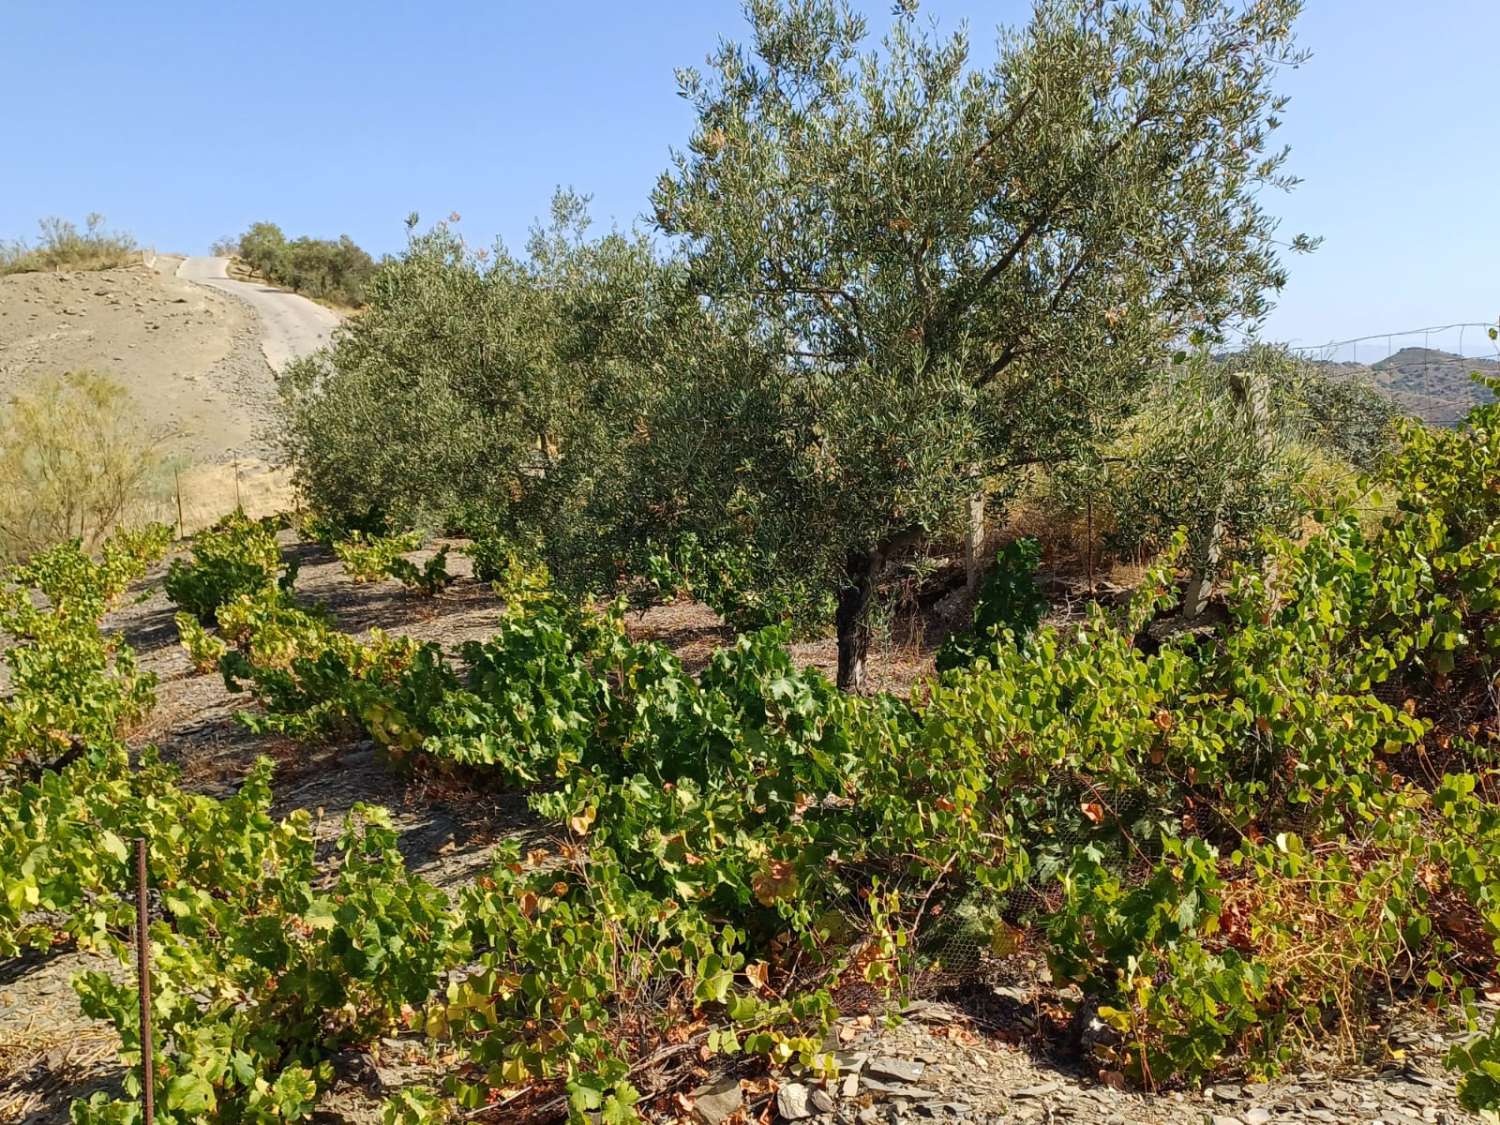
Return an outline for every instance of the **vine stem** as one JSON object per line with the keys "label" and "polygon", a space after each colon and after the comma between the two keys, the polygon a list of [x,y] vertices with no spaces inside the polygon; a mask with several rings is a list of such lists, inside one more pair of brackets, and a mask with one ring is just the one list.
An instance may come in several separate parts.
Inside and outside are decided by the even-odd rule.
{"label": "vine stem", "polygon": [[956,850],[950,857],[926,891],[915,917],[910,930],[910,940],[914,950],[921,923],[932,896],[951,871],[958,857]]}
{"label": "vine stem", "polygon": [[149,931],[149,912],[147,882],[147,841],[144,836],[136,839],[137,911],[136,944],[141,1039],[143,1120],[149,1125],[154,1122],[154,1068],[151,1011],[151,977]]}

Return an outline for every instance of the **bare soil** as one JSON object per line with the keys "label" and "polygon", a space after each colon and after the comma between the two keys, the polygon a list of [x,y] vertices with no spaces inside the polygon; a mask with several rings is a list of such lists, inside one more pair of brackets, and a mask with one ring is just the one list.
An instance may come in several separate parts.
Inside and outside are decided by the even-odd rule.
{"label": "bare soil", "polygon": [[[143,265],[89,272],[67,271],[0,276],[0,402],[22,391],[34,377],[83,369],[101,371],[125,387],[146,423],[160,438],[162,452],[183,465],[179,474],[186,531],[204,526],[240,501],[253,514],[264,514],[290,505],[287,474],[272,467],[271,429],[276,398],[275,379],[260,349],[255,315],[241,300],[173,276],[181,258],[163,255],[150,267]],[[159,497],[141,517],[176,522],[176,481],[162,481]]]}

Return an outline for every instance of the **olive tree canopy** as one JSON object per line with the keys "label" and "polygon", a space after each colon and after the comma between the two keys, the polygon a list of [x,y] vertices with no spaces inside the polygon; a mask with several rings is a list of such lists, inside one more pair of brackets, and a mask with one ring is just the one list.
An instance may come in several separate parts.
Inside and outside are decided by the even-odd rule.
{"label": "olive tree canopy", "polygon": [[1269,139],[1282,105],[1271,87],[1277,69],[1300,61],[1290,33],[1299,0],[1041,0],[1025,30],[1001,33],[996,62],[974,67],[964,33],[943,37],[925,28],[908,1],[888,38],[871,49],[864,22],[837,0],[750,0],[750,44],[721,46],[706,72],[680,71],[680,89],[698,114],[692,138],[653,193],[656,222],[682,246],[693,282],[708,307],[747,342],[742,365],[685,382],[656,428],[653,504],[689,525],[722,523],[726,507],[752,516],[741,524],[788,582],[837,591],[841,686],[862,687],[868,602],[889,567],[925,540],[955,530],[969,495],[1017,464],[1063,460],[1099,441],[1128,410],[1147,373],[1181,339],[1259,320],[1284,279],[1261,189],[1291,184]]}

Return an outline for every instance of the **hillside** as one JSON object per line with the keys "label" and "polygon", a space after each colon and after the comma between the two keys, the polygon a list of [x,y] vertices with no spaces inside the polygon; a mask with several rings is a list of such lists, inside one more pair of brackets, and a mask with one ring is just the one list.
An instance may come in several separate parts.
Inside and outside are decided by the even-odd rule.
{"label": "hillside", "polygon": [[[100,370],[124,386],[162,441],[162,446],[181,466],[184,520],[190,530],[211,521],[241,498],[249,511],[268,512],[286,504],[285,475],[272,471],[267,430],[276,396],[274,377],[262,351],[258,321],[252,308],[240,299],[175,276],[182,258],[162,255],[154,264],[107,270],[27,273],[0,277],[0,401],[18,392],[31,377],[82,369]],[[145,516],[176,522],[175,498],[161,497]]]}
{"label": "hillside", "polygon": [[1462,356],[1441,350],[1408,346],[1371,365],[1321,360],[1319,367],[1345,377],[1366,379],[1389,394],[1408,412],[1433,424],[1452,425],[1461,420],[1472,407],[1493,401],[1495,396],[1472,379],[1475,372],[1490,377],[1500,377],[1500,361]]}

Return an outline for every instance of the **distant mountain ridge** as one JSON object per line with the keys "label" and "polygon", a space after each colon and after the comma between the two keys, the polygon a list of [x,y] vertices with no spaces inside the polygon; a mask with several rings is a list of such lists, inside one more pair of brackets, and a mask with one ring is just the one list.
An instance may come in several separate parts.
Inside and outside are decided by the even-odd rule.
{"label": "distant mountain ridge", "polygon": [[1406,347],[1371,365],[1333,361],[1313,361],[1321,370],[1344,377],[1365,379],[1391,396],[1408,412],[1429,422],[1442,425],[1456,425],[1473,407],[1494,401],[1495,394],[1471,378],[1475,372],[1490,378],[1500,378],[1500,360],[1470,357],[1431,348]]}

